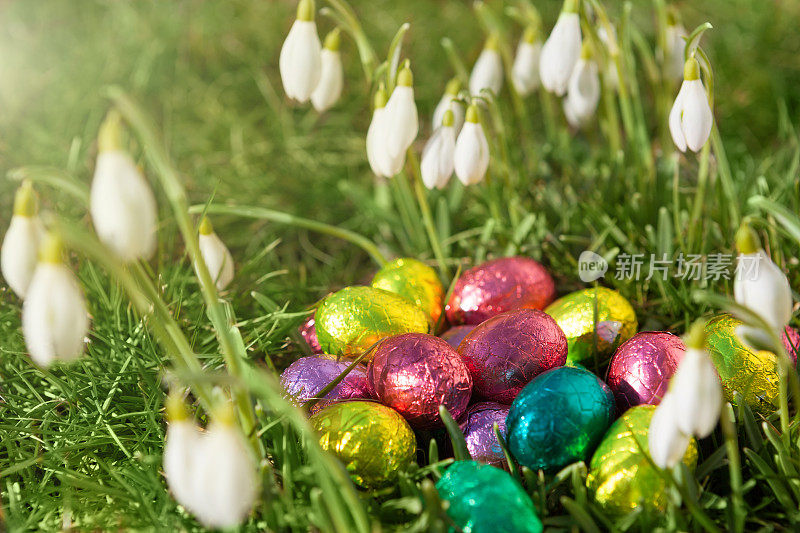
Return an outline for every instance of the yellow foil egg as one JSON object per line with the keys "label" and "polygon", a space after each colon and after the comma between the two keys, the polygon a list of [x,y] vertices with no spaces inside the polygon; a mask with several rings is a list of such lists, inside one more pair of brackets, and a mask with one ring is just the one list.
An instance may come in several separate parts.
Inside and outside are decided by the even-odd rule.
{"label": "yellow foil egg", "polygon": [[394,410],[381,404],[367,401],[350,401],[330,405],[310,417],[310,423],[320,436],[320,444],[323,449],[333,454],[341,461],[355,483],[366,488],[378,488],[391,483],[397,478],[398,472],[406,468],[415,460],[416,442],[414,433],[403,417]]}
{"label": "yellow foil egg", "polygon": [[315,324],[318,341],[324,353],[336,356],[358,356],[378,341],[385,337],[405,333],[427,333],[429,329],[428,317],[421,309],[402,296],[377,288],[361,286],[345,288],[330,295],[323,300],[315,313]]}
{"label": "yellow foil egg", "polygon": [[740,392],[752,409],[760,413],[767,414],[776,409],[779,393],[779,377],[777,369],[777,358],[773,353],[766,351],[755,351],[743,344],[736,334],[736,328],[743,323],[730,315],[725,314],[713,318],[706,323],[707,346],[708,351],[718,371],[726,400],[730,402],[734,402],[734,391]]}
{"label": "yellow foil egg", "polygon": [[444,293],[444,288],[435,271],[429,266],[414,258],[399,258],[387,264],[378,271],[371,282],[371,286],[397,294],[406,298],[422,309],[428,316],[432,324],[436,324],[442,312]]}
{"label": "yellow foil egg", "polygon": [[636,315],[630,303],[619,292],[603,287],[596,287],[573,292],[559,299],[544,309],[552,317],[565,333],[568,343],[567,364],[591,362],[596,341],[598,356],[604,359],[611,355],[614,349],[636,333],[638,325]]}
{"label": "yellow foil egg", "polygon": [[[649,512],[664,512],[667,502],[667,483],[641,450],[648,452],[648,431],[651,419],[656,407],[651,405],[639,405],[628,410],[616,421],[610,427],[592,456],[587,482],[587,486],[595,501],[608,513],[614,515],[622,515],[628,513],[643,505]],[[696,465],[698,455],[696,441],[692,439],[682,461],[693,471]]]}

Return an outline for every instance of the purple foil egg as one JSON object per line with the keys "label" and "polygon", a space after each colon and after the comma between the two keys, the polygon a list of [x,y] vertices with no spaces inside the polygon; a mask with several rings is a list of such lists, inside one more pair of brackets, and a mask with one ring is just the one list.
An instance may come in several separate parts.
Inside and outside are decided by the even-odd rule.
{"label": "purple foil egg", "polygon": [[299,332],[314,354],[320,354],[324,353],[318,341],[315,325],[315,317],[312,313],[299,328]]}
{"label": "purple foil egg", "polygon": [[480,324],[463,340],[458,349],[472,376],[476,392],[485,399],[510,404],[522,388],[536,376],[545,371],[565,364],[567,355],[567,341],[565,335],[554,319],[542,311],[531,309],[522,309],[498,315]]}
{"label": "purple foil egg", "polygon": [[635,335],[618,348],[611,361],[608,372],[607,382],[615,396],[618,412],[623,413],[630,407],[642,404],[657,405],[667,390],[669,381],[675,372],[687,348],[679,337],[668,332],[657,331],[655,332],[642,332]]}
{"label": "purple foil egg", "polygon": [[504,454],[493,429],[493,425],[497,423],[501,435],[506,435],[506,420],[509,410],[509,406],[493,402],[481,402],[470,406],[460,423],[460,427],[464,435],[468,451],[474,461],[485,463],[500,467],[507,468],[507,464]]}
{"label": "purple foil egg", "polygon": [[[280,382],[287,396],[291,397],[295,403],[300,404],[317,397],[318,393],[345,370],[349,366],[350,362],[340,362],[330,359],[313,356],[299,358],[283,371],[280,377]],[[328,400],[363,398],[370,398],[370,391],[366,373],[366,368],[362,365],[358,365],[346,375],[344,379],[331,390],[324,398]]]}
{"label": "purple foil egg", "polygon": [[421,333],[408,333],[387,338],[375,348],[374,355],[368,367],[367,376],[374,395],[384,404],[396,410],[415,428],[434,428],[443,426],[439,413],[439,404],[444,405],[454,419],[460,417],[466,409],[472,393],[472,380],[467,367],[457,352],[442,339]]}
{"label": "purple foil egg", "polygon": [[796,329],[787,325],[782,335],[782,340],[787,353],[795,366],[797,365],[797,356],[800,351],[800,332]]}
{"label": "purple foil egg", "polygon": [[463,340],[475,327],[474,325],[462,325],[460,326],[455,326],[449,329],[440,335],[440,337],[447,342],[456,350]]}

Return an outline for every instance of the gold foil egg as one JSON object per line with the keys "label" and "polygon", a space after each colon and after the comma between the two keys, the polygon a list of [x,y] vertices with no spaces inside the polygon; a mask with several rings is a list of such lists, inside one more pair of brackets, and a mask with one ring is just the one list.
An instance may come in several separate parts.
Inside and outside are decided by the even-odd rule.
{"label": "gold foil egg", "polygon": [[596,340],[598,355],[604,358],[611,355],[616,346],[629,339],[636,333],[638,325],[636,314],[630,303],[619,292],[603,287],[596,287],[578,291],[568,294],[549,305],[545,310],[556,322],[565,333],[568,343],[567,364],[588,362],[592,359]]}
{"label": "gold foil egg", "polygon": [[315,313],[315,325],[319,344],[324,352],[336,356],[355,356],[359,355],[384,337],[405,333],[427,333],[429,329],[428,317],[421,309],[402,296],[377,288],[361,286],[345,288],[330,295],[323,300]]}
{"label": "gold foil egg", "polygon": [[413,431],[403,417],[392,409],[381,404],[368,401],[348,401],[330,405],[310,417],[310,423],[320,436],[320,444],[323,449],[333,454],[341,461],[355,483],[366,488],[376,488],[387,485],[395,480],[399,471],[405,468],[415,459],[416,449],[416,441]]}
{"label": "gold foil egg", "polygon": [[399,258],[383,266],[376,274],[371,282],[371,286],[397,294],[406,298],[422,309],[428,316],[432,324],[436,324],[442,312],[444,295],[444,288],[435,271],[429,266],[414,258]]}
{"label": "gold foil egg", "polygon": [[[651,405],[639,405],[628,410],[616,421],[610,427],[592,456],[587,482],[587,486],[595,501],[607,512],[614,515],[626,514],[641,506],[652,512],[664,512],[667,503],[666,482],[644,454],[642,450],[648,453],[648,431],[651,419],[656,407]],[[682,461],[693,471],[696,465],[698,455],[696,441],[692,439]]]}

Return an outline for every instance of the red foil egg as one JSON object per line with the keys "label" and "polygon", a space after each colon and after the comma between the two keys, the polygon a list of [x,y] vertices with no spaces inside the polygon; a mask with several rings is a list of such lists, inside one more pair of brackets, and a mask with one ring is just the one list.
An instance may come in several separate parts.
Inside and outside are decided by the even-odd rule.
{"label": "red foil egg", "polygon": [[607,382],[614,394],[617,405],[618,412],[622,413],[632,406],[643,404],[657,405],[667,390],[669,381],[675,372],[687,348],[679,337],[668,332],[657,331],[655,332],[642,332],[635,335],[618,348],[611,361],[608,372]]}
{"label": "red foil egg", "polygon": [[478,324],[487,319],[507,311],[523,308],[542,309],[554,300],[555,292],[554,282],[546,268],[533,259],[522,257],[510,257],[496,259],[482,264],[464,272],[457,281],[446,307],[446,316],[451,324]]}
{"label": "red foil egg", "polygon": [[466,409],[472,393],[472,381],[468,368],[457,352],[444,340],[430,335],[418,333],[408,333],[386,338],[376,347],[367,372],[369,383],[373,393],[382,403],[396,410],[415,428],[427,429],[441,427],[443,423],[439,415],[439,404],[444,405],[454,419],[460,417]]}
{"label": "red foil egg", "polygon": [[299,332],[314,354],[320,354],[324,353],[318,341],[316,332],[314,315],[312,313],[299,328]]}
{"label": "red foil egg", "polygon": [[506,433],[506,420],[509,410],[509,406],[493,402],[481,402],[470,406],[460,423],[460,427],[464,435],[468,451],[474,461],[485,463],[500,467],[507,468],[507,461],[494,430],[494,424],[497,423],[499,431],[504,437]]}
{"label": "red foil egg", "polygon": [[463,325],[459,326],[455,326],[449,329],[440,335],[441,338],[447,342],[455,349],[457,349],[459,345],[463,340],[475,327],[474,325]]}
{"label": "red foil egg", "polygon": [[545,371],[565,364],[567,355],[567,341],[565,335],[554,319],[542,311],[531,309],[520,309],[498,315],[478,325],[460,344],[458,350],[471,373],[475,389],[484,399],[510,404],[522,388],[537,375]]}

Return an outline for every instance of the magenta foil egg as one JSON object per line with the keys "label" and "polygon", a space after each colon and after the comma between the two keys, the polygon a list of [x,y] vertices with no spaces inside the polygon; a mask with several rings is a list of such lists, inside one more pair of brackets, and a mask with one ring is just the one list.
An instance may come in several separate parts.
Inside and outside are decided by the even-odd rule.
{"label": "magenta foil egg", "polygon": [[567,341],[565,335],[554,319],[542,311],[531,309],[520,309],[498,315],[480,324],[463,340],[458,349],[472,376],[475,389],[484,399],[510,404],[522,388],[537,375],[545,371],[565,364],[567,355]]}
{"label": "magenta foil egg", "polygon": [[373,393],[382,403],[396,410],[415,428],[427,429],[441,427],[443,423],[439,415],[439,404],[444,405],[454,419],[460,417],[466,409],[472,393],[472,380],[467,367],[457,352],[445,341],[434,336],[418,333],[408,333],[387,338],[376,347],[367,372],[369,383]]}
{"label": "magenta foil egg", "polygon": [[607,383],[612,390],[616,400],[618,412],[622,413],[632,406],[643,404],[657,405],[667,390],[669,380],[675,372],[686,350],[685,345],[679,337],[668,332],[639,332],[620,346],[612,358],[608,371]]}
{"label": "magenta foil egg", "polygon": [[313,314],[307,318],[299,328],[299,332],[314,354],[320,354],[324,353],[318,341],[315,326],[315,317]]}
{"label": "magenta foil egg", "polygon": [[494,430],[494,426],[496,422],[501,435],[506,435],[506,420],[509,410],[509,406],[493,402],[481,402],[473,405],[468,409],[460,423],[460,427],[464,435],[468,451],[474,461],[485,463],[500,467],[507,468],[507,463],[501,447]]}
{"label": "magenta foil egg", "polygon": [[484,263],[464,272],[457,281],[446,307],[446,315],[450,324],[478,324],[500,313],[522,308],[542,309],[553,301],[555,294],[555,287],[553,279],[545,267],[533,259],[522,257],[509,257],[497,259]]}
{"label": "magenta foil egg", "polygon": [[461,325],[459,326],[455,326],[449,329],[440,335],[441,338],[447,342],[456,350],[463,340],[475,327],[474,325]]}
{"label": "magenta foil egg", "polygon": [[795,366],[797,363],[797,356],[800,351],[800,332],[796,329],[787,325],[782,334],[782,340],[787,353]]}
{"label": "magenta foil egg", "polygon": [[[280,377],[280,383],[287,396],[291,397],[298,405],[318,396],[319,392],[344,371],[349,366],[349,362],[340,362],[330,359],[313,356],[299,358],[283,371]],[[358,365],[349,372],[340,383],[335,386],[324,398],[328,400],[334,400],[360,398],[370,398],[370,390],[364,365]]]}

